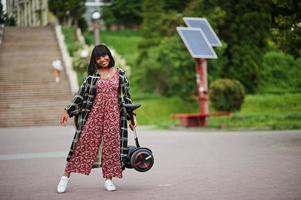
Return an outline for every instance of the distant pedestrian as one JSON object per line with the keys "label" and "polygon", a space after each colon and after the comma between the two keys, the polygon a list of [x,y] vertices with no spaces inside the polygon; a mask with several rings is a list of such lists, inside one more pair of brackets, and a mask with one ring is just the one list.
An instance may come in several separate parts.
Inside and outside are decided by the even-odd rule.
{"label": "distant pedestrian", "polygon": [[61,72],[63,69],[61,61],[58,59],[56,61],[55,59],[52,63],[52,66],[54,70],[55,80],[58,84],[60,81],[60,76]]}
{"label": "distant pedestrian", "polygon": [[[64,174],[61,178],[57,188],[57,192],[61,193],[65,191],[69,180],[71,172],[81,173],[85,175],[89,175],[92,168],[97,168],[102,167],[102,172],[105,179],[104,188],[109,191],[117,190],[111,179],[114,177],[122,178],[122,166],[126,158],[128,149],[127,144],[127,138],[128,134],[127,127],[127,121],[128,117],[125,109],[123,103],[127,104],[132,103],[131,96],[129,90],[129,83],[125,73],[122,69],[114,67],[115,63],[110,51],[105,45],[96,45],[93,50],[88,68],[88,74],[77,93],[74,97],[72,103],[66,107],[60,119],[60,123],[65,126],[68,118],[75,116],[76,132],[68,155]],[[136,119],[131,119],[130,128],[133,130],[136,126]]]}

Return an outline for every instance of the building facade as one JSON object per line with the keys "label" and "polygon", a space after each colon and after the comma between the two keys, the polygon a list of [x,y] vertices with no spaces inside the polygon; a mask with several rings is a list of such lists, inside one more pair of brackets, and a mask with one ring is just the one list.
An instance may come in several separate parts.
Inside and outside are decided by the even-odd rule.
{"label": "building facade", "polygon": [[9,16],[13,16],[15,18],[17,26],[24,27],[39,26],[43,26],[47,25],[48,21],[48,1],[46,0],[6,0],[6,11]]}

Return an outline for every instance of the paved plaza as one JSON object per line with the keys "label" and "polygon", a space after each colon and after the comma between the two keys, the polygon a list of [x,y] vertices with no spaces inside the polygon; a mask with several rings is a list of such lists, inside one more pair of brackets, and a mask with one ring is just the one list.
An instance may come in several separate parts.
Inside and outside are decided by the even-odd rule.
{"label": "paved plaza", "polygon": [[[152,149],[155,157],[155,164],[149,172],[143,173],[128,169],[124,173],[124,179],[114,179],[118,190],[114,192],[104,191],[101,169],[92,169],[91,174],[87,176],[80,174],[72,174],[66,193],[56,194],[56,187],[65,165],[65,159],[74,134],[74,127],[7,128],[0,128],[0,199],[7,200],[13,199],[20,200],[46,200],[50,199],[83,200],[105,199],[136,200],[243,200],[301,200],[301,131],[228,131],[205,129],[190,129],[178,128],[166,130],[155,129],[148,127],[138,127],[138,133],[141,145]],[[133,144],[132,133],[129,139]]]}

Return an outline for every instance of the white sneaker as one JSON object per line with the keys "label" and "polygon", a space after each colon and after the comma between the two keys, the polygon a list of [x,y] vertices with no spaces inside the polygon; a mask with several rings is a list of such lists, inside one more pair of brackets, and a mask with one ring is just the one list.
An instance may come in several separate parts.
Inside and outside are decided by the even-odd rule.
{"label": "white sneaker", "polygon": [[57,192],[60,193],[66,192],[65,191],[67,187],[67,185],[70,179],[70,177],[64,176],[62,176],[59,183],[57,187]]}
{"label": "white sneaker", "polygon": [[109,191],[115,191],[116,190],[116,186],[113,184],[112,180],[108,179],[107,178],[104,185],[104,189],[108,190]]}

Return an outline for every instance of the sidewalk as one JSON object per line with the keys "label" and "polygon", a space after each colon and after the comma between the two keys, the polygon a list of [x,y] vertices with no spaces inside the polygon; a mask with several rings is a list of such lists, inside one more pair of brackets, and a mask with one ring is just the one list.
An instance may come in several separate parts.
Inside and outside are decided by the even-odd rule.
{"label": "sidewalk", "polygon": [[[36,200],[61,199],[72,200],[93,199],[152,200],[272,200],[294,200],[301,199],[301,131],[262,131],[258,132],[246,131],[242,134],[238,132],[192,129],[159,130],[150,128],[138,128],[139,141],[142,146],[147,146],[153,150],[155,161],[154,167],[148,172],[142,173],[127,169],[124,173],[124,179],[114,179],[117,186],[117,192],[108,192],[103,190],[103,182],[101,169],[92,169],[90,176],[79,174],[71,174],[71,182],[65,194],[56,194],[56,187],[65,165],[65,158],[69,149],[74,133],[74,127],[43,127],[33,128],[0,128],[0,199]],[[132,133],[129,141],[133,144]]]}

